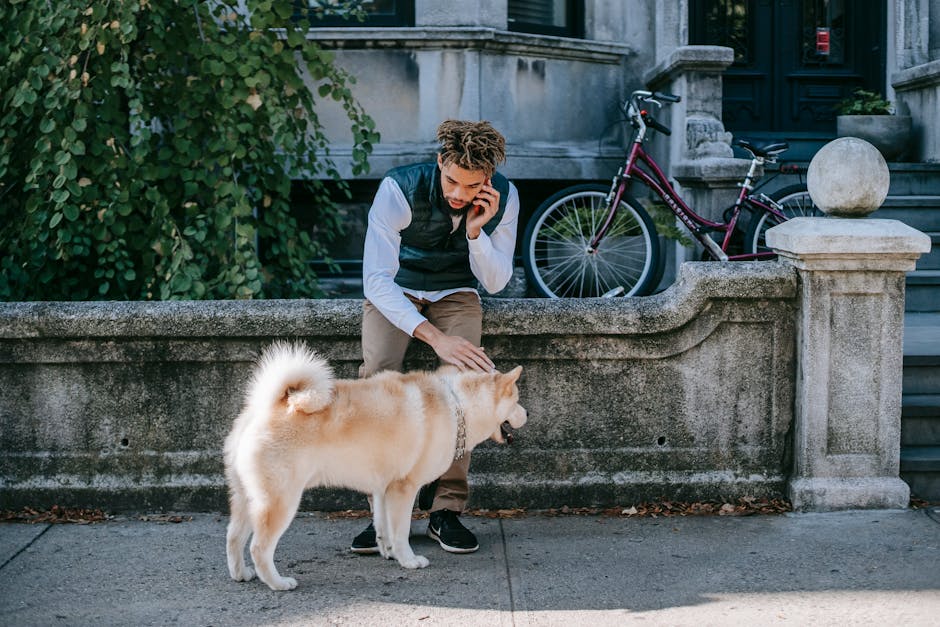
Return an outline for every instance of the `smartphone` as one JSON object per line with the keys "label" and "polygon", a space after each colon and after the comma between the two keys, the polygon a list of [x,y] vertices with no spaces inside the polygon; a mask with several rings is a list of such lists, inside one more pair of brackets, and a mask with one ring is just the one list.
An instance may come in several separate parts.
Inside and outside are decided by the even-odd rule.
{"label": "smartphone", "polygon": [[[475,214],[480,215],[485,211],[485,208],[478,204],[474,203]],[[491,186],[491,179],[487,178],[484,182],[484,186]]]}

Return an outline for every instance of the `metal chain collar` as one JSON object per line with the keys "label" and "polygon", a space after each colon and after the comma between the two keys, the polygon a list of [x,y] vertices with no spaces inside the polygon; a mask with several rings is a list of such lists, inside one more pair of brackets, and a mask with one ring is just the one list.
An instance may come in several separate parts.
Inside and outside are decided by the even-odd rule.
{"label": "metal chain collar", "polygon": [[462,459],[466,454],[466,418],[463,410],[455,391],[452,386],[449,379],[445,379],[445,384],[453,399],[454,403],[454,409],[457,420],[457,427],[456,446],[455,450],[454,461]]}

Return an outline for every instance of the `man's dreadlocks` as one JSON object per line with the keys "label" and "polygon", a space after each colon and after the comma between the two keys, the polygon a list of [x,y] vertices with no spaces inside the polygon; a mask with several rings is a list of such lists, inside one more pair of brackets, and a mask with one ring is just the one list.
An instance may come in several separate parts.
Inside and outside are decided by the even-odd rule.
{"label": "man's dreadlocks", "polygon": [[440,152],[444,165],[454,164],[461,168],[469,170],[482,170],[489,176],[493,174],[499,164],[505,161],[505,138],[487,121],[471,122],[473,121],[446,120],[437,128],[437,138],[441,145]]}

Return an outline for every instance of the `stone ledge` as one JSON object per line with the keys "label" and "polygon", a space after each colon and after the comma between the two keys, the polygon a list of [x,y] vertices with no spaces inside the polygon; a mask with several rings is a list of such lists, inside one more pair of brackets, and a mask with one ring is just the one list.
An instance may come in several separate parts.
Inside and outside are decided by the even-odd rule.
{"label": "stone ledge", "polygon": [[768,245],[791,260],[799,268],[827,269],[836,270],[840,269],[909,271],[914,269],[918,256],[931,250],[930,237],[896,220],[865,218],[816,218],[798,217],[769,229],[766,236]]}
{"label": "stone ledge", "polygon": [[626,58],[637,54],[631,46],[609,42],[505,31],[490,28],[472,27],[431,27],[423,26],[414,28],[382,28],[356,27],[316,28],[308,31],[307,40],[318,42],[325,47],[347,49],[380,48],[401,48],[454,49],[462,51],[491,51],[500,53],[612,64],[619,64]]}
{"label": "stone ledge", "polygon": [[[361,301],[356,299],[300,300],[121,302],[38,302],[0,303],[0,339],[39,338],[182,338],[303,336],[359,337],[361,321]],[[796,294],[796,274],[788,265],[770,262],[695,263],[681,265],[678,281],[665,291],[651,297],[623,299],[530,299],[484,298],[484,334],[514,336],[592,335],[636,335],[673,331],[691,322],[715,299],[790,299]]]}
{"label": "stone ledge", "polygon": [[[686,263],[674,288],[650,298],[563,300],[485,298],[483,344],[499,367],[524,366],[519,395],[531,418],[511,448],[485,443],[474,452],[471,470],[472,506],[599,506],[667,496],[688,499],[783,494],[793,413],[797,295],[796,271],[783,263]],[[0,507],[60,503],[109,509],[219,509],[225,498],[220,447],[240,407],[243,387],[259,349],[275,338],[302,338],[331,362],[338,377],[354,377],[360,361],[359,331],[361,300],[131,303],[2,303],[0,311]],[[319,490],[308,493],[303,506],[324,509],[364,507],[363,497],[343,490]],[[416,342],[406,358],[408,368],[435,368],[436,357]]]}
{"label": "stone ledge", "polygon": [[700,45],[690,45],[677,48],[666,58],[644,75],[644,83],[651,85],[659,84],[666,81],[674,74],[680,71],[722,72],[734,62],[734,49],[722,46]]}
{"label": "stone ledge", "polygon": [[940,60],[930,61],[930,62],[909,68],[896,72],[891,76],[892,87],[899,92],[909,91],[940,86]]}

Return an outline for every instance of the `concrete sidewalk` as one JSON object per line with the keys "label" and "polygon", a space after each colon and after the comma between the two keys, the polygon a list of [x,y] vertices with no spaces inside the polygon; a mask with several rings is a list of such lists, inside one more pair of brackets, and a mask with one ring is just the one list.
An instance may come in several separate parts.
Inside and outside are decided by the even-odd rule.
{"label": "concrete sidewalk", "polygon": [[177,524],[128,518],[90,525],[0,524],[0,624],[5,625],[506,625],[725,625],[729,624],[852,625],[940,625],[940,511],[933,509],[739,517],[633,518],[531,515],[510,519],[464,518],[480,539],[481,549],[472,555],[449,555],[424,536],[426,521],[413,522],[413,547],[432,561],[428,568],[410,572],[377,556],[356,556],[345,551],[352,537],[364,527],[363,519],[330,519],[320,514],[301,514],[286,533],[276,555],[280,571],[299,580],[296,591],[275,593],[259,582],[237,583],[228,578],[224,552],[226,516],[196,513]]}

